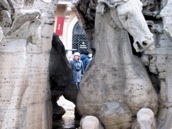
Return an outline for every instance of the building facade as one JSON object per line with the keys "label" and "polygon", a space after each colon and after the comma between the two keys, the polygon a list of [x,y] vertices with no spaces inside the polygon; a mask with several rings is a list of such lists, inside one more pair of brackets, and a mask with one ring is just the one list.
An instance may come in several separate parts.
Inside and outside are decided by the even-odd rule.
{"label": "building facade", "polygon": [[66,1],[62,0],[64,1],[59,0],[58,5],[55,17],[55,23],[54,32],[58,34],[64,45],[66,50],[67,50],[70,55],[75,52],[80,52],[83,50],[88,50],[90,49],[89,42],[86,36],[84,29],[79,25],[77,17],[75,11],[76,13],[75,8],[72,4],[71,0]]}

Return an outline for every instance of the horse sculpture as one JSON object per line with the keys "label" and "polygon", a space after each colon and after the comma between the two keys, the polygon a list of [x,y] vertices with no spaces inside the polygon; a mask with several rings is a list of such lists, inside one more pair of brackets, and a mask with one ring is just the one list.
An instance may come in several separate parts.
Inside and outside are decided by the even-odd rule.
{"label": "horse sculpture", "polygon": [[134,48],[138,51],[142,51],[146,49],[150,50],[154,48],[153,43],[153,36],[150,32],[142,13],[141,2],[138,0],[99,0],[98,2],[96,18],[95,35],[96,48],[97,48],[95,56],[87,71],[84,75],[82,80],[80,84],[81,88],[77,98],[77,104],[80,115],[93,115],[97,117],[105,127],[107,129],[126,129],[131,128],[133,122],[135,118],[138,111],[142,108],[150,108],[156,115],[157,111],[157,95],[154,89],[146,71],[144,67],[139,59],[133,55],[131,48],[129,39],[128,34],[125,30],[127,30],[134,39]]}
{"label": "horse sculpture", "polygon": [[[131,34],[134,39],[134,47],[138,53],[144,50],[145,49],[151,50],[154,48],[153,41],[153,34],[148,30],[150,29],[146,26],[146,22],[143,15],[142,14],[142,4],[139,0],[133,1],[135,0],[111,0],[113,1],[105,0],[99,0],[99,5],[97,6],[98,12],[99,13],[104,14],[107,6],[110,8],[109,13],[110,16],[112,20],[107,20],[108,24],[110,25],[112,24],[108,22],[110,22],[113,20],[119,28],[124,29],[125,29]],[[113,23],[113,25],[112,28],[114,25]],[[106,13],[105,15],[107,15]]]}

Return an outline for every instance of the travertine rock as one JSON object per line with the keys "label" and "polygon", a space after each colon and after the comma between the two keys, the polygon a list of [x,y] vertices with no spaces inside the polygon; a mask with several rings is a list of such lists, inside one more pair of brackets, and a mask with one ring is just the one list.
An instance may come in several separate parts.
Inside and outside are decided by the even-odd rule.
{"label": "travertine rock", "polygon": [[171,20],[172,19],[171,14],[171,0],[163,0],[161,4],[163,8],[162,9],[160,13],[161,18],[162,16],[162,21],[161,21],[157,23],[163,27],[163,33],[158,33],[158,35],[154,34],[157,38],[158,36],[156,43],[156,48],[152,51],[145,51],[143,56],[144,58],[147,57],[149,61],[143,60],[144,65],[147,61],[148,64],[147,65],[149,69],[149,71],[159,78],[160,83],[160,87],[159,102],[160,102],[159,109],[159,113],[157,118],[158,124],[157,128],[160,129],[168,129],[172,127],[171,121],[172,115],[172,106],[171,101],[172,103],[172,98],[171,93],[172,93],[171,89],[172,83],[171,79],[172,61],[171,57],[172,55],[172,38],[171,31],[172,27]]}
{"label": "travertine rock", "polygon": [[[136,116],[137,112],[143,107],[147,107],[153,110],[156,115],[157,111],[158,105],[157,101],[158,99],[154,89],[145,68],[144,67],[139,59],[132,54],[129,37],[126,31],[120,29],[116,21],[117,19],[129,14],[127,19],[122,19],[118,21],[122,26],[125,29],[135,36],[134,39],[137,39],[137,32],[140,32],[139,36],[141,36],[139,40],[141,44],[143,39],[149,35],[151,42],[146,42],[151,44],[153,39],[151,39],[151,35],[146,23],[144,18],[137,19],[138,15],[142,15],[140,6],[137,10],[137,14],[132,15],[132,11],[124,9],[122,13],[122,3],[120,6],[112,7],[105,10],[103,15],[96,14],[95,39],[97,48],[95,56],[89,69],[85,74],[80,84],[81,86],[81,90],[78,95],[77,101],[77,105],[79,110],[82,115],[93,115],[99,118],[104,125],[106,129],[114,129],[121,128],[126,129],[131,128],[131,124],[133,120],[133,116]],[[110,19],[111,16],[111,20],[117,25],[112,27],[107,24],[107,23],[111,24],[104,19],[108,18],[107,21]],[[142,26],[144,31],[139,31],[139,29],[143,29],[139,26]],[[128,20],[134,24],[128,24]],[[100,1],[102,5],[107,4],[101,2],[105,1]],[[136,27],[135,31],[131,29]],[[131,7],[132,3],[128,3]],[[147,49],[146,45],[141,50],[144,48]],[[138,50],[140,49],[138,46]],[[137,3],[134,4],[137,5]],[[127,12],[130,11],[130,13]]]}
{"label": "travertine rock", "polygon": [[80,128],[78,129],[104,129],[99,120],[94,116],[89,115],[87,116],[83,116],[81,120],[80,121]]}
{"label": "travertine rock", "polygon": [[2,40],[4,35],[3,32],[2,28],[0,26],[0,42]]}
{"label": "travertine rock", "polygon": [[137,114],[137,119],[132,126],[132,129],[156,129],[156,121],[154,115],[154,114],[151,109],[147,108],[143,108],[139,110]]}
{"label": "travertine rock", "polygon": [[2,18],[0,21],[0,25],[2,29],[0,29],[1,36],[0,45],[0,92],[0,129],[10,129],[14,128],[25,129],[51,129],[51,121],[52,113],[50,93],[50,88],[48,78],[49,53],[51,46],[52,34],[53,30],[54,16],[56,10],[56,6],[57,1],[54,0],[50,3],[46,3],[39,0],[31,1],[8,0],[8,1],[1,0],[0,3],[2,6],[0,10],[0,17]]}
{"label": "travertine rock", "polygon": [[[171,56],[172,52],[171,12],[171,0],[164,0],[160,1],[156,0],[141,0],[144,6],[143,13],[149,21],[148,24],[150,29],[154,35],[151,34],[141,13],[141,3],[137,0],[83,0],[81,1],[77,0],[75,4],[80,15],[79,19],[82,23],[91,42],[93,48],[97,50],[95,56],[83,78],[81,85],[81,90],[78,96],[77,107],[82,115],[94,115],[103,123],[106,129],[126,128],[130,128],[138,111],[142,108],[150,108],[154,113],[157,120],[157,129],[168,129],[172,128],[171,120],[172,116],[172,93],[171,89],[172,81],[172,60]],[[50,92],[48,80],[49,50],[50,52],[54,19],[54,15],[57,5],[57,0],[28,0],[24,1],[16,0],[0,0],[0,73],[0,128],[41,129],[51,129],[51,119],[52,115],[51,111]],[[143,51],[143,49],[152,49],[155,44],[155,49],[151,51],[146,51],[140,54],[142,57],[142,63],[139,57],[133,55],[130,43],[131,39],[125,30],[127,30],[133,38],[136,51]],[[68,94],[69,88],[64,91],[66,97],[70,99],[75,103],[75,97],[71,99],[72,94]],[[99,13],[95,14],[97,3],[99,3]],[[152,81],[155,87],[159,86],[160,91],[155,92]],[[153,44],[153,36],[155,40]],[[147,69],[142,65],[144,64]]]}
{"label": "travertine rock", "polygon": [[[138,58],[134,58],[132,54],[128,54],[131,49],[124,51],[121,47],[122,40],[126,43],[130,41],[126,40],[127,35],[126,35],[117,28],[119,27],[127,29],[125,26],[120,23],[117,15],[121,13],[114,13],[113,8],[114,6],[118,11],[118,6],[117,6],[119,2],[126,2],[130,0],[122,0],[124,1],[116,0],[115,2],[112,0],[100,0],[98,11],[99,14],[103,14],[101,18],[100,15],[96,14],[95,28],[93,28],[97,30],[95,32],[91,32],[85,31],[88,33],[94,33],[95,40],[93,39],[97,51],[94,58],[89,67],[88,71],[85,75],[81,83],[81,91],[78,97],[78,103],[81,114],[92,114],[98,117],[103,123],[107,128],[113,128],[109,126],[118,122],[126,128],[131,126],[127,121],[130,121],[133,114],[130,114],[130,110],[123,101],[124,96],[118,93],[124,90],[120,87],[126,88],[129,85],[125,82],[129,79],[127,77],[134,78],[130,80],[130,85],[135,85],[133,80],[140,76],[140,71],[146,79],[145,82],[150,79],[154,86],[154,88],[149,91],[153,91],[155,87],[159,99],[159,105],[154,106],[160,110],[157,115],[153,109],[155,116],[157,120],[157,129],[168,129],[172,127],[171,121],[172,115],[171,84],[172,84],[171,80],[171,71],[172,67],[171,62],[172,46],[171,21],[171,8],[172,0],[164,0],[160,1],[156,0],[140,0],[143,4],[143,13],[148,21],[149,28],[152,32],[154,36],[155,42],[154,41],[155,48],[151,51],[144,51],[144,53],[137,53],[133,51],[134,54],[138,56]],[[126,122],[121,123],[121,119],[114,120],[115,116],[116,116],[115,111],[116,110],[122,114],[128,114],[125,117]],[[130,7],[128,6],[124,9],[122,9],[121,17],[123,17],[124,21],[130,19],[132,15],[130,17],[126,17],[131,13],[124,13]],[[126,63],[127,61],[131,66],[132,62],[140,62],[136,65],[133,65],[133,68],[126,69],[130,71],[123,70]],[[144,67],[138,59],[141,55],[142,63],[146,66],[149,76],[145,76]],[[138,101],[140,100],[135,97],[140,95],[139,90],[132,89],[137,95],[133,97]],[[109,116],[106,114],[114,114],[108,119],[104,119],[100,116]],[[139,27],[134,29],[139,31],[135,36],[130,33],[133,38],[138,35],[140,36]],[[132,9],[138,8],[137,6],[131,5]],[[148,97],[146,103],[153,97]],[[106,24],[107,22],[112,28],[108,27]],[[136,77],[133,76],[133,70],[136,75]],[[132,94],[131,90],[126,94]],[[126,102],[132,102],[129,98]],[[110,10],[111,10],[111,13],[105,13]],[[86,2],[91,4],[91,0]],[[82,4],[82,0],[77,2]],[[113,99],[118,101],[113,103]],[[95,0],[94,3],[98,3],[99,2]],[[124,78],[123,73],[126,73],[125,77]],[[125,109],[125,112],[122,112],[122,109]],[[103,109],[102,105],[106,105]],[[128,25],[137,21],[131,22]],[[127,55],[130,55],[125,58],[123,58]],[[76,5],[80,7],[81,4]],[[129,40],[133,42],[132,38]],[[111,5],[110,9],[109,8],[107,7]],[[113,31],[112,29],[113,27],[115,30]],[[129,43],[127,47],[129,49]],[[114,65],[115,63],[119,65]],[[137,82],[142,82],[138,80]],[[102,19],[103,16],[104,22]],[[122,115],[121,118],[124,118]],[[128,62],[130,59],[130,63]],[[156,93],[152,93],[155,95]],[[90,94],[90,96],[86,95]],[[138,11],[135,12],[139,13]]]}
{"label": "travertine rock", "polygon": [[163,19],[163,27],[165,31],[165,32],[169,39],[170,38],[172,41],[172,23],[171,19],[172,15],[171,17],[172,12],[171,14],[172,10],[172,1],[168,0],[168,1],[167,5],[163,8],[160,14]]}
{"label": "travertine rock", "polygon": [[[133,37],[134,41],[133,45],[137,52],[140,52],[144,50],[144,49],[151,50],[154,48],[154,44],[153,35],[148,28],[144,17],[141,11],[142,9],[142,3],[138,0],[117,0],[119,1],[98,0],[97,12],[101,12],[101,14],[108,24],[114,28],[117,28],[113,25],[116,24],[119,28],[127,30],[130,34]],[[104,10],[99,11],[99,7],[101,7],[104,6]],[[109,9],[109,11],[106,11],[107,5]],[[114,23],[112,23],[110,22],[114,21]],[[132,7],[134,6],[135,8]],[[138,34],[139,32],[139,36]],[[140,20],[137,20],[138,19]]]}
{"label": "travertine rock", "polygon": [[154,11],[159,7],[157,7],[158,5],[157,0],[141,0],[141,1],[143,4],[143,14],[147,16],[153,16],[154,15]]}

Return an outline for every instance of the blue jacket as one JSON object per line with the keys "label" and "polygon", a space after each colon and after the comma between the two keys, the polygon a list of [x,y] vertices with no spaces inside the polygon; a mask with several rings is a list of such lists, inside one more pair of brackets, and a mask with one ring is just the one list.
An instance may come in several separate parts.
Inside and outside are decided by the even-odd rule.
{"label": "blue jacket", "polygon": [[80,82],[83,74],[84,73],[84,69],[83,64],[81,60],[77,61],[74,60],[70,61],[70,63],[72,68],[73,74],[73,80],[76,84],[76,82]]}
{"label": "blue jacket", "polygon": [[81,54],[80,58],[83,63],[84,68],[84,72],[86,68],[90,61],[89,57],[87,55],[83,54]]}

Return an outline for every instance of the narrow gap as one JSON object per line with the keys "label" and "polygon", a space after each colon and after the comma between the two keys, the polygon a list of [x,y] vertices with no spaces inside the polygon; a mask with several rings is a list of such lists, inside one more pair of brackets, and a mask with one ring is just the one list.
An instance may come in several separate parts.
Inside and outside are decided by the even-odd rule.
{"label": "narrow gap", "polygon": [[57,102],[58,105],[62,107],[63,107],[66,112],[62,117],[63,118],[54,121],[53,124],[53,129],[77,129],[79,126],[79,121],[80,123],[79,119],[75,119],[75,115],[74,117],[75,111],[75,105],[71,102],[68,100],[63,97],[65,96],[61,96]]}
{"label": "narrow gap", "polygon": [[53,122],[53,129],[77,129],[75,128],[79,127],[79,123],[80,117],[79,119],[75,119],[76,117],[75,107],[76,99],[78,91],[75,84],[73,82],[73,76],[72,70],[66,56],[65,49],[65,48],[62,41],[60,40],[58,35],[54,33],[53,36],[52,43],[52,47],[50,52],[49,71],[50,86],[51,92],[51,97],[53,113],[52,120],[53,118],[52,124]]}
{"label": "narrow gap", "polygon": [[73,82],[73,80],[71,76],[71,73],[73,76],[72,69],[68,66],[71,66],[69,62],[73,59],[74,55],[75,52],[79,52],[80,54],[85,50],[89,51],[91,55],[90,44],[88,40],[84,29],[80,26],[76,16],[75,11],[72,6],[70,1],[59,1],[55,15],[55,17],[54,34],[57,34],[55,37],[54,42],[52,39],[52,48],[50,54],[50,61],[49,65],[50,77],[51,95],[53,111],[53,117],[52,115],[53,121],[52,120],[53,128],[54,129],[77,129],[79,126],[80,118],[79,114],[75,110],[76,96],[78,92],[78,90]]}

